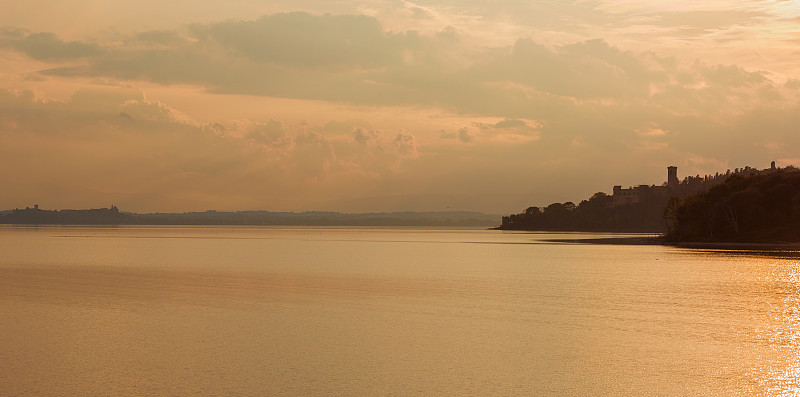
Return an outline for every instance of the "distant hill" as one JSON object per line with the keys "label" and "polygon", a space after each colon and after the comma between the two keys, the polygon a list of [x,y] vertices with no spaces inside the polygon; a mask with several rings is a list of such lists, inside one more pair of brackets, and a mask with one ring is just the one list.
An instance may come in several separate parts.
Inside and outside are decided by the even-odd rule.
{"label": "distant hill", "polygon": [[774,172],[746,177],[737,175],[703,193],[690,196],[682,201],[672,200],[665,209],[665,217],[668,223],[667,239],[676,242],[760,242],[768,243],[787,242],[800,242],[800,172],[795,168],[778,170]]}
{"label": "distant hill", "polygon": [[151,213],[139,214],[119,211],[115,206],[108,208],[81,210],[46,210],[34,206],[33,208],[17,209],[0,212],[0,224],[42,224],[115,225],[284,225],[307,226],[436,226],[449,227],[463,226],[490,227],[496,225],[501,215],[486,214],[475,212],[405,212],[352,214],[332,212],[299,212],[242,211],[230,212],[213,211],[177,213]]}
{"label": "distant hill", "polygon": [[487,227],[496,225],[500,215],[486,214],[475,212],[402,212],[380,213],[355,213],[321,212],[316,211],[298,212],[240,211],[234,212],[205,211],[207,212],[131,214],[134,222],[141,224],[223,225],[285,225],[308,226],[478,226]]}

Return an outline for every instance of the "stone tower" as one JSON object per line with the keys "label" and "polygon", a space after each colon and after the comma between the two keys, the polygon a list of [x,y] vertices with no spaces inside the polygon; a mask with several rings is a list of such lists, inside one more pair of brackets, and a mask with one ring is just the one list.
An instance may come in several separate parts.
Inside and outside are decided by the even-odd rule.
{"label": "stone tower", "polygon": [[677,166],[668,166],[668,173],[667,186],[671,187],[675,187],[679,185],[679,181],[677,175]]}

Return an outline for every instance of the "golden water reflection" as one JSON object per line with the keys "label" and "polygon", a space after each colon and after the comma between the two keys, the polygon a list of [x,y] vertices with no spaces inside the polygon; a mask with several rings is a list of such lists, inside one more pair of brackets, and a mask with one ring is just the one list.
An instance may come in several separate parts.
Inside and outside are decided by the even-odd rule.
{"label": "golden water reflection", "polygon": [[702,251],[666,247],[550,244],[545,239],[579,237],[472,230],[258,228],[68,228],[0,229],[0,383],[4,395],[363,395],[722,396],[734,395],[795,396],[800,388],[800,258],[795,253]]}
{"label": "golden water reflection", "polygon": [[774,318],[777,327],[771,330],[770,342],[773,348],[781,359],[768,375],[765,380],[769,388],[770,395],[779,396],[800,396],[800,261],[794,260],[788,260],[775,264],[773,276],[776,286],[775,294],[778,298]]}

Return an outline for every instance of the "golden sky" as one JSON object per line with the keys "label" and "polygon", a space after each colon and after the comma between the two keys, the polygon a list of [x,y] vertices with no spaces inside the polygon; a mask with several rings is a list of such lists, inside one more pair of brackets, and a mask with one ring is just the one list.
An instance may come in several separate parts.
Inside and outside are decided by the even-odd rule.
{"label": "golden sky", "polygon": [[211,1],[0,0],[0,199],[0,209],[37,204],[47,208],[82,208],[115,205],[129,211],[247,210],[363,212],[409,210],[471,210],[504,214],[556,201],[579,201],[614,185],[659,184],[666,180],[666,165],[678,165],[680,177],[741,167],[800,164],[800,1],[479,1],[469,0],[395,1],[245,0]]}

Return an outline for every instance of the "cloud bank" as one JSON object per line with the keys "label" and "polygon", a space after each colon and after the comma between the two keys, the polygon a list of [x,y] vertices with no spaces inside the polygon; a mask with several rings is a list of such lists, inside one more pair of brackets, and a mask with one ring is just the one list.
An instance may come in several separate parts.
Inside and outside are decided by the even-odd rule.
{"label": "cloud bank", "polygon": [[[661,169],[671,163],[692,174],[745,165],[763,166],[773,159],[785,163],[796,157],[799,84],[781,81],[769,72],[626,49],[599,38],[551,45],[533,37],[519,37],[507,46],[472,41],[469,34],[449,26],[432,32],[390,31],[374,16],[292,13],[271,14],[256,19],[192,24],[183,28],[139,31],[101,39],[63,39],[53,32],[37,32],[11,27],[0,30],[0,50],[42,64],[19,79],[42,89],[59,84],[82,84],[86,88],[61,101],[43,99],[40,91],[0,91],[2,155],[26,173],[4,171],[2,181],[19,186],[24,201],[47,195],[63,197],[68,205],[85,205],[86,192],[138,209],[218,207],[225,202],[228,208],[375,210],[388,209],[443,209],[448,207],[503,212],[513,211],[533,201],[577,200],[613,184],[660,183]],[[186,115],[191,112],[127,87],[147,84],[200,87],[207,96],[244,102],[249,96],[342,106],[359,115],[357,121],[331,116],[323,122],[309,123],[265,109],[261,117],[250,119],[220,117],[212,122]],[[647,23],[668,29],[721,30],[763,18],[763,14],[735,10],[727,13],[699,11],[639,15]],[[408,113],[398,124],[378,115],[377,110]]]}

